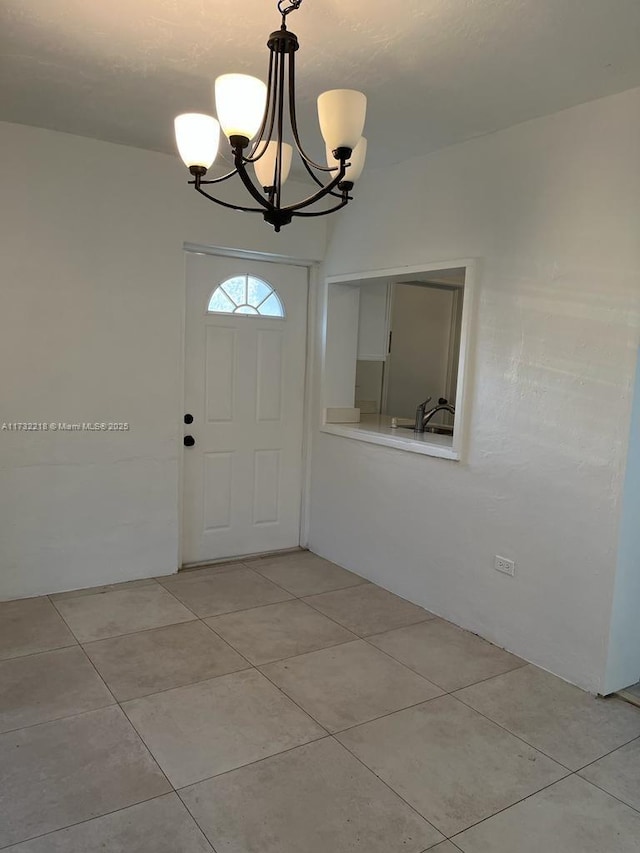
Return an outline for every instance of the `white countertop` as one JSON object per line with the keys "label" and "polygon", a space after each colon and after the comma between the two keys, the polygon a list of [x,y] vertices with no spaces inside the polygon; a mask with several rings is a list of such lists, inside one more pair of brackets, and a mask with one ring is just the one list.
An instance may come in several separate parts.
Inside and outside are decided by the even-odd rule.
{"label": "white countertop", "polygon": [[324,424],[320,430],[327,433],[376,444],[393,447],[406,451],[455,460],[459,459],[459,453],[453,449],[453,437],[449,435],[443,435],[435,433],[417,433],[413,430],[402,427],[391,428],[391,416],[379,415],[363,415],[359,423],[340,424],[332,423]]}

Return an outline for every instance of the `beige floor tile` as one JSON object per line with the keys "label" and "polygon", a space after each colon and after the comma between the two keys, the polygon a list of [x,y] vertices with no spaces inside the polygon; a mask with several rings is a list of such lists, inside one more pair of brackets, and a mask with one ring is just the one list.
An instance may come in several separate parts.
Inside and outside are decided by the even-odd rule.
{"label": "beige floor tile", "polygon": [[185,807],[176,794],[169,794],[146,802],[8,848],[6,853],[213,853],[212,848]]}
{"label": "beige floor tile", "polygon": [[162,768],[177,789],[321,737],[324,731],[255,670],[249,670],[127,702],[124,709]]}
{"label": "beige floor tile", "polygon": [[361,640],[356,641],[260,667],[262,671],[310,715],[330,731],[335,732],[433,698],[443,693],[440,689]]}
{"label": "beige floor tile", "polygon": [[76,645],[76,641],[60,616],[47,598],[41,597],[0,603],[0,660]]}
{"label": "beige floor tile", "polygon": [[133,589],[151,585],[152,587],[156,582],[152,579],[141,579],[130,581],[110,584],[94,587],[85,588],[53,594],[49,596],[52,601],[59,601],[74,598],[81,597],[126,589]]}
{"label": "beige floor tile", "polygon": [[346,751],[330,738],[320,741],[201,783],[181,791],[182,797],[215,848],[226,853],[246,853],[251,850],[266,853],[351,853],[356,850],[371,853],[420,853],[440,841],[443,837]]}
{"label": "beige floor tile", "polygon": [[292,599],[292,595],[273,584],[268,580],[252,570],[244,566],[240,568],[209,574],[191,576],[187,573],[172,580],[163,582],[163,586],[201,617],[208,617]]}
{"label": "beige floor tile", "polygon": [[294,600],[210,618],[206,620],[209,625],[252,663],[257,665],[290,657],[355,639],[355,635],[318,612],[301,601]]}
{"label": "beige floor tile", "polygon": [[640,735],[640,710],[619,700],[605,700],[599,699],[533,666],[528,666],[465,689],[456,694],[461,700],[572,770],[580,768]]}
{"label": "beige floor tile", "polygon": [[603,758],[581,771],[580,775],[637,810],[640,811],[640,738]]}
{"label": "beige floor tile", "polygon": [[306,596],[354,586],[365,583],[364,579],[337,565],[307,551],[279,557],[267,558],[254,563],[251,567],[266,577],[298,597]]}
{"label": "beige floor tile", "polygon": [[366,583],[350,588],[326,593],[309,597],[305,599],[312,606],[357,634],[363,636],[390,630],[434,618],[434,616],[422,608],[373,584]]}
{"label": "beige floor tile", "polygon": [[119,701],[137,698],[156,692],[212,678],[249,667],[247,661],[201,622],[195,621],[151,630],[139,633],[99,641],[87,644],[85,650]]}
{"label": "beige floor tile", "polygon": [[554,782],[566,774],[566,770],[451,697],[446,695],[421,705],[363,725],[338,735],[340,741],[447,837],[458,832]]}
{"label": "beige floor tile", "polygon": [[80,647],[76,646],[12,659],[0,663],[0,733],[115,704],[115,700]]}
{"label": "beige floor tile", "polygon": [[170,792],[170,786],[120,709],[111,707],[0,735],[0,801],[4,818],[0,823],[0,846],[12,844]]}
{"label": "beige floor tile", "polygon": [[83,643],[177,623],[193,620],[195,616],[160,585],[154,584],[140,587],[113,591],[100,594],[60,600],[55,605],[78,639]]}
{"label": "beige floor tile", "polygon": [[636,853],[640,848],[640,814],[577,777],[573,776],[550,787],[454,838],[455,844],[465,853],[559,853]]}
{"label": "beige floor tile", "polygon": [[459,848],[455,847],[451,842],[445,841],[430,849],[429,853],[460,853]]}
{"label": "beige floor tile", "polygon": [[434,619],[416,625],[369,637],[369,641],[445,690],[449,692],[525,665],[522,660],[470,633],[440,619]]}

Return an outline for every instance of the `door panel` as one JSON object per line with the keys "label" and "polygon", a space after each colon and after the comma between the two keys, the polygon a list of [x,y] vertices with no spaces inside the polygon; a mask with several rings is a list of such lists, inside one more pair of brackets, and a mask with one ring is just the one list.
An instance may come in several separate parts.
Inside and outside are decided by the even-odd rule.
{"label": "door panel", "polygon": [[206,328],[205,363],[205,385],[207,421],[210,423],[226,421],[232,421],[234,416],[234,396],[236,352],[236,330],[212,325]]}
{"label": "door panel", "polygon": [[[194,414],[194,422],[184,430],[195,437],[196,445],[184,448],[183,563],[189,564],[298,546],[302,486],[302,445],[307,306],[307,270],[299,267],[186,254],[187,284],[185,367],[185,410]],[[247,314],[208,314],[210,296],[221,282],[247,274],[270,283],[285,307],[284,319]]]}

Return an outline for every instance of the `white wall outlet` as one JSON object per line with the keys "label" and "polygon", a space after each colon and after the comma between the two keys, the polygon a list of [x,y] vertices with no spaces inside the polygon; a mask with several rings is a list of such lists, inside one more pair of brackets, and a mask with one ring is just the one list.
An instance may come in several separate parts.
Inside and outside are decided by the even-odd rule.
{"label": "white wall outlet", "polygon": [[501,557],[496,554],[494,563],[494,567],[496,571],[509,575],[513,577],[515,573],[515,562],[506,558]]}

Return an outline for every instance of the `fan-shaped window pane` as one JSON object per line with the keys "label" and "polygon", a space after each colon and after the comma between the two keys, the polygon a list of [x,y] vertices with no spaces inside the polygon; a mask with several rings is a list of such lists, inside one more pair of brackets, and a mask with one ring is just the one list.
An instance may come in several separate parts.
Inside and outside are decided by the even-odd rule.
{"label": "fan-shaped window pane", "polygon": [[270,296],[272,292],[272,288],[261,280],[251,276],[248,276],[248,290],[247,301],[249,305],[256,307],[256,308]]}
{"label": "fan-shaped window pane", "polygon": [[222,287],[226,293],[233,301],[237,305],[246,304],[246,276],[241,277],[235,277],[226,281],[222,285]]}
{"label": "fan-shaped window pane", "polygon": [[217,288],[210,300],[208,311],[213,312],[217,312],[232,313],[235,309],[235,304],[226,294],[221,288]]}
{"label": "fan-shaped window pane", "polygon": [[285,314],[282,302],[274,289],[266,282],[254,276],[245,275],[233,277],[225,281],[216,288],[209,301],[208,312],[213,313],[238,314],[249,316],[257,316],[277,318],[284,318]]}
{"label": "fan-shaped window pane", "polygon": [[259,309],[261,314],[264,316],[283,316],[281,302],[275,293],[272,293],[262,304]]}

